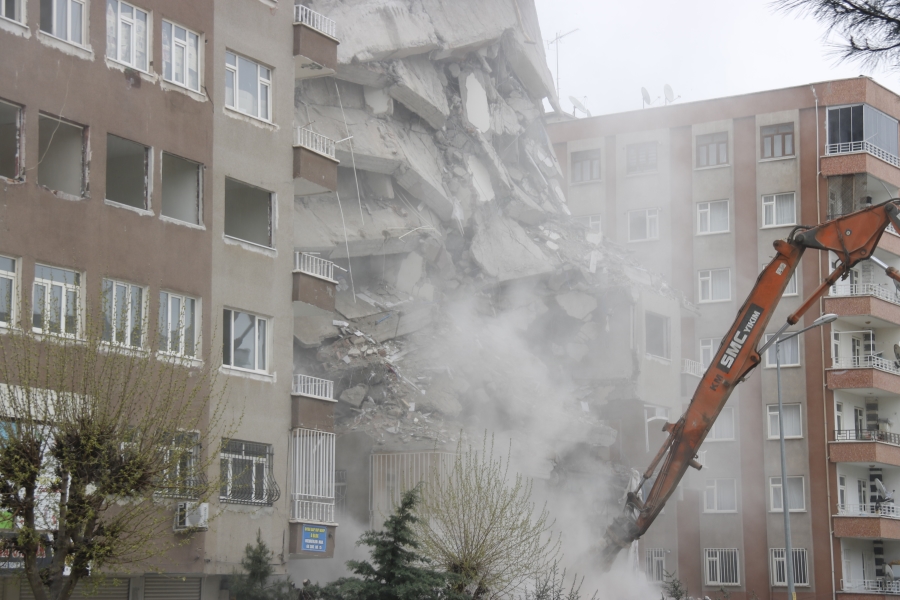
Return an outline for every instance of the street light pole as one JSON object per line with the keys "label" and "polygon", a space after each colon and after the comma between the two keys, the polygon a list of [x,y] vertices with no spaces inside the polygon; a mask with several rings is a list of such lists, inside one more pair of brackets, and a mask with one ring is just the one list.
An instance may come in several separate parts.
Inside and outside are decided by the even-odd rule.
{"label": "street light pole", "polygon": [[[792,548],[788,494],[785,443],[781,378],[781,343],[812,329],[831,322],[837,319],[837,314],[826,314],[815,320],[812,325],[783,337],[784,327],[775,334],[775,348],[779,425],[780,458],[781,464],[782,506],[784,519],[785,539],[784,557],[789,600],[796,600]],[[763,348],[768,347],[767,343]]]}

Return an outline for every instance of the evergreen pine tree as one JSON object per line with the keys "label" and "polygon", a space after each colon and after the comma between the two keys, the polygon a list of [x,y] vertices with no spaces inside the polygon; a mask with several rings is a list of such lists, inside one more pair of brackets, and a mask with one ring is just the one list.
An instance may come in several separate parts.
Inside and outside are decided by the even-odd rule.
{"label": "evergreen pine tree", "polygon": [[234,575],[231,580],[230,591],[230,597],[236,600],[292,600],[297,594],[293,590],[289,580],[270,582],[274,570],[271,564],[271,559],[274,554],[261,539],[261,532],[257,532],[256,546],[248,544],[245,549],[245,555],[241,562],[244,573]]}

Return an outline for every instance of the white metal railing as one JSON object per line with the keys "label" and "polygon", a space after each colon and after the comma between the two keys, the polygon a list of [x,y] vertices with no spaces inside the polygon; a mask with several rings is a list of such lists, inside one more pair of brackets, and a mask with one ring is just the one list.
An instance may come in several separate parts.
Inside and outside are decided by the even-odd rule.
{"label": "white metal railing", "polygon": [[456,454],[443,452],[425,451],[423,452],[397,453],[373,453],[370,458],[370,516],[372,528],[380,527],[384,519],[389,516],[400,502],[402,494],[420,483],[445,480],[453,467],[453,459]]}
{"label": "white metal railing", "polygon": [[734,548],[706,548],[704,551],[704,556],[705,568],[704,577],[706,585],[740,585],[739,571],[738,550]]}
{"label": "white metal railing", "polygon": [[327,400],[334,400],[333,395],[333,381],[300,374],[294,374],[292,390],[292,394]]}
{"label": "white metal railing", "polygon": [[291,485],[291,521],[330,523],[334,523],[335,471],[335,434],[316,430],[297,428],[291,431],[290,468],[292,478]]}
{"label": "white metal railing", "polygon": [[900,512],[893,502],[888,503],[850,504],[838,504],[838,516],[868,516],[883,517],[895,519],[900,519]]}
{"label": "white metal railing", "polygon": [[874,368],[886,372],[900,375],[900,369],[896,361],[886,359],[880,356],[872,355],[861,355],[857,356],[845,356],[832,359],[834,368]]}
{"label": "white metal railing", "polygon": [[867,141],[859,141],[846,143],[830,144],[826,145],[826,155],[831,155],[866,152],[896,167],[900,167],[900,158],[889,153]]}
{"label": "white metal railing", "polygon": [[703,373],[702,365],[699,361],[695,361],[690,359],[682,359],[682,373],[692,375],[697,377],[701,377]]}
{"label": "white metal railing", "polygon": [[900,581],[890,581],[886,579],[882,580],[858,580],[846,581],[841,579],[841,590],[847,592],[875,592],[883,594],[900,594]]}
{"label": "white metal railing", "polygon": [[894,227],[893,224],[888,224],[888,225],[885,229],[886,232],[894,235],[900,237],[900,235]]}
{"label": "white metal railing", "polygon": [[862,296],[873,296],[892,303],[900,305],[900,296],[893,288],[878,284],[871,283],[855,284],[840,283],[832,286],[830,292],[830,296],[835,297]]}
{"label": "white metal railing", "polygon": [[329,36],[336,39],[336,25],[335,21],[305,6],[295,5],[294,10],[294,22],[299,24],[301,23]]}
{"label": "white metal railing", "polygon": [[[772,586],[787,586],[787,573],[786,552],[784,548],[770,548],[770,571],[772,575]],[[806,548],[792,548],[793,577],[795,586],[809,586],[808,559]]]}
{"label": "white metal railing", "polygon": [[331,158],[335,160],[335,141],[323,135],[314,132],[308,128],[297,126],[295,129],[295,136],[294,145],[302,147]]}
{"label": "white metal railing", "polygon": [[334,277],[334,272],[335,264],[332,262],[314,255],[305,252],[295,251],[295,261],[294,270],[336,283]]}

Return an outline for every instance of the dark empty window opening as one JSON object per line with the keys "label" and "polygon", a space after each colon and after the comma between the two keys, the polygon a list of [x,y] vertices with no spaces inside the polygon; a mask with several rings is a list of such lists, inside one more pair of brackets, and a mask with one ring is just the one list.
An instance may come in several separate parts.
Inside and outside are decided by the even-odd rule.
{"label": "dark empty window opening", "polygon": [[107,138],[106,185],[106,199],[121,204],[141,209],[147,209],[149,161],[149,148],[141,144],[108,134]]}
{"label": "dark empty window opening", "polygon": [[645,312],[645,349],[646,353],[657,357],[670,358],[669,330],[669,319],[664,316],[649,312]]}
{"label": "dark empty window opening", "polygon": [[200,224],[201,170],[201,165],[197,163],[163,152],[162,157],[162,197],[161,214],[167,217],[194,224]]}
{"label": "dark empty window opening", "polygon": [[39,146],[38,183],[50,189],[83,198],[86,190],[85,165],[85,148],[87,141],[86,128],[42,114],[39,118]]}
{"label": "dark empty window opening", "polygon": [[272,193],[265,190],[226,178],[225,183],[225,235],[234,238],[267,247],[272,247]]}
{"label": "dark empty window opening", "polygon": [[0,101],[0,176],[10,179],[18,179],[20,175],[21,143],[21,107]]}
{"label": "dark empty window opening", "polygon": [[600,163],[601,157],[601,150],[591,150],[589,151],[574,152],[571,154],[572,172],[571,179],[572,183],[576,183],[601,180],[601,167]]}

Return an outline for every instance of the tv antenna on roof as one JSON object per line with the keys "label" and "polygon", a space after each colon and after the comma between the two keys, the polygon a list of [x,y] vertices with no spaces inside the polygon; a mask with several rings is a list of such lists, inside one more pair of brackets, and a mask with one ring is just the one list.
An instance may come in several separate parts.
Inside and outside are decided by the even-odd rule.
{"label": "tv antenna on roof", "polygon": [[680,97],[680,95],[676,97],[672,88],[669,84],[665,84],[664,89],[665,103],[666,105],[672,103]]}
{"label": "tv antenna on roof", "polygon": [[574,109],[581,111],[587,118],[592,116],[589,110],[585,107],[583,103],[573,96],[570,96],[569,99],[573,105],[573,115],[574,113]]}
{"label": "tv antenna on roof", "polygon": [[[650,97],[649,93],[645,87],[641,87],[641,91],[643,103],[642,108],[648,106],[652,106],[653,102]],[[657,96],[657,101],[659,98]]]}
{"label": "tv antenna on roof", "polygon": [[564,34],[558,32],[555,38],[547,42],[548,46],[555,43],[556,45],[556,83],[557,99],[559,96],[559,43],[561,39],[579,30],[580,29],[576,28]]}

